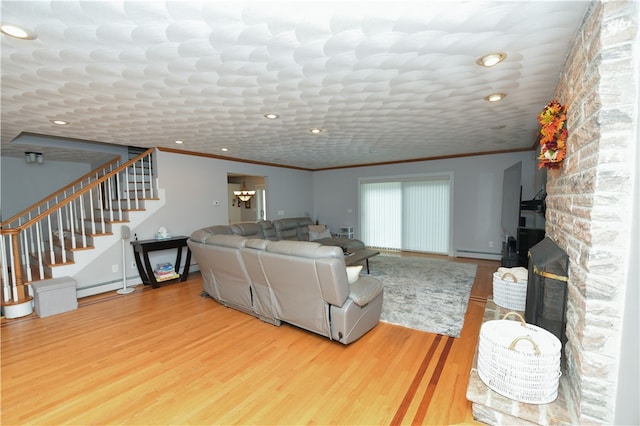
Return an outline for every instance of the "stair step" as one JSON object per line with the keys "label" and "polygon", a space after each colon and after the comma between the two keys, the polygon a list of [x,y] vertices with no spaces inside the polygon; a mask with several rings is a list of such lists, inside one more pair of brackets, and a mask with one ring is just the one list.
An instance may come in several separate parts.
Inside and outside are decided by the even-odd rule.
{"label": "stair step", "polygon": [[[128,208],[124,207],[120,209],[116,208],[111,208],[113,209],[105,208],[101,210],[103,211],[107,212],[112,211],[117,212],[121,211],[123,212],[140,211],[144,211],[147,209],[143,208]],[[93,210],[98,211],[100,211],[100,209],[96,208]],[[114,200],[114,202],[118,202],[116,201]]]}
{"label": "stair step", "polygon": [[[148,190],[153,186],[151,181],[147,179],[143,180],[141,179],[137,179],[135,180],[131,179],[126,182],[127,183],[127,187],[129,191],[134,190],[141,190],[143,189]],[[136,178],[140,178],[139,176]]]}
{"label": "stair step", "polygon": [[[66,262],[63,262],[62,257],[60,253],[54,252],[54,261],[52,264],[50,253],[42,253],[42,260],[44,266],[50,268],[58,266],[71,265],[76,263],[67,256]],[[37,264],[38,254],[34,253],[30,253],[30,257],[36,260],[36,266]]]}
{"label": "stair step", "polygon": [[111,232],[96,233],[94,234],[90,233],[90,230],[88,230],[87,236],[94,237],[105,236],[109,236],[114,234]]}
{"label": "stair step", "polygon": [[[76,238],[76,246],[74,249],[72,246],[72,242],[70,238],[65,238],[65,247],[64,245],[65,250],[73,252],[74,251],[78,251],[94,249],[96,247],[92,245],[91,246],[88,240],[86,246],[83,245],[82,236]],[[62,246],[59,240],[54,240],[54,246],[62,250]]]}
{"label": "stair step", "polygon": [[[126,198],[120,199],[126,202],[127,200],[131,200],[132,204],[136,199],[136,198],[139,200],[137,201],[154,200],[159,200],[159,198],[146,196],[146,197],[133,197],[128,199]],[[137,191],[140,192],[142,191]],[[131,192],[133,192],[132,190]]]}
{"label": "stair step", "polygon": [[51,274],[44,270],[44,276],[41,278],[39,274],[39,269],[37,264],[31,263],[30,267],[31,273],[31,279],[32,280],[28,281],[27,265],[22,264],[22,277],[24,282],[26,283],[39,281],[53,278]]}
{"label": "stair step", "polygon": [[111,231],[101,232],[98,230],[96,230],[96,233],[92,233],[92,229],[88,228],[86,229],[85,230],[86,235],[88,238],[92,238],[96,237],[113,235],[113,233]]}
{"label": "stair step", "polygon": [[[84,224],[86,234],[91,236],[105,234],[109,236],[111,232],[110,225],[105,219],[104,221],[106,229],[102,233],[102,220],[99,218],[95,218],[92,222],[91,219],[85,219]],[[95,224],[96,234],[92,234],[93,227],[92,224]]]}

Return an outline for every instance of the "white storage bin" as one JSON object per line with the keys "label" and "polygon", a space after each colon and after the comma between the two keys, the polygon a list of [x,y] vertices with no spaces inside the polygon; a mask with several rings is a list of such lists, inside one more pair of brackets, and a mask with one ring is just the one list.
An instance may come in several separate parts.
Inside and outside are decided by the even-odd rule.
{"label": "white storage bin", "polygon": [[524,270],[526,275],[526,269],[519,267],[513,269],[512,273],[508,268],[501,268],[493,274],[493,300],[495,304],[510,310],[514,310],[524,312],[526,307],[527,282],[527,278],[523,278],[523,274],[521,270]]}
{"label": "white storage bin", "polygon": [[561,343],[558,338],[546,330],[531,324],[526,324],[522,316],[512,311],[504,316],[516,315],[521,321],[501,320],[487,321],[482,325],[479,338],[477,369],[479,377],[489,388],[502,395],[520,402],[535,404],[549,403],[557,399],[560,374]]}
{"label": "white storage bin", "polygon": [[31,285],[34,294],[35,312],[40,317],[45,317],[77,309],[76,281],[69,277],[58,278],[34,282]]}

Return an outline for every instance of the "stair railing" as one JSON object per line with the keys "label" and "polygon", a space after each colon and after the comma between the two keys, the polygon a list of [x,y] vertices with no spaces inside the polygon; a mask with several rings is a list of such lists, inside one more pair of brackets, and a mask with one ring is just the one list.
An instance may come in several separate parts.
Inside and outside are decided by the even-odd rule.
{"label": "stair railing", "polygon": [[121,165],[118,157],[92,171],[0,224],[0,259],[2,286],[2,305],[21,304],[30,299],[25,283],[45,279],[52,265],[67,264],[73,262],[68,256],[68,251],[89,247],[90,239],[95,236],[110,234],[111,223],[127,221],[127,210],[140,209],[144,199],[158,198],[157,182],[154,173],[152,148]]}

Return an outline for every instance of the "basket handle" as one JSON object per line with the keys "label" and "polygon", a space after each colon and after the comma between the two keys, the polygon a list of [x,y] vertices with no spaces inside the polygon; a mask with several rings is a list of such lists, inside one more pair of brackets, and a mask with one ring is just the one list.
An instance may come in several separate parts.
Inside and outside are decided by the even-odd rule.
{"label": "basket handle", "polygon": [[504,277],[510,276],[513,280],[514,283],[517,283],[518,281],[517,277],[512,273],[508,272],[507,272],[503,274],[501,278],[503,280],[506,278]]}
{"label": "basket handle", "polygon": [[508,316],[513,315],[517,316],[519,319],[523,327],[526,327],[526,323],[523,317],[518,313],[514,311],[512,311],[505,314],[502,319],[505,320]]}
{"label": "basket handle", "polygon": [[540,355],[540,351],[538,346],[532,338],[528,336],[520,336],[513,340],[509,347],[509,349],[515,351],[517,343],[521,340],[525,340],[529,341],[532,345],[534,349],[534,351],[536,355]]}

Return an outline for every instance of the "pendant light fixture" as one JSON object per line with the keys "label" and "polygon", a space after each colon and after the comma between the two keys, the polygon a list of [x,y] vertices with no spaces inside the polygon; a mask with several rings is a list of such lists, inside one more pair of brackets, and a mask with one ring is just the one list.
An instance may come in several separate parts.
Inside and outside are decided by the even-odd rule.
{"label": "pendant light fixture", "polygon": [[241,201],[245,202],[250,200],[253,195],[255,195],[256,191],[254,190],[247,190],[246,188],[244,178],[241,190],[237,191],[234,191],[234,195],[238,197]]}

